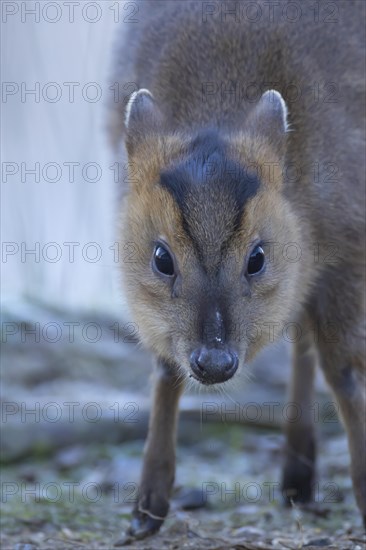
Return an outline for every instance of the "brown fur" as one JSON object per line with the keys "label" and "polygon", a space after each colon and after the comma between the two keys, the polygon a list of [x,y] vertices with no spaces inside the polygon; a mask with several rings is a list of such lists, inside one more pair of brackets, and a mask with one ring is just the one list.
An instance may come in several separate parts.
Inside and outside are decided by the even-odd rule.
{"label": "brown fur", "polygon": [[[365,11],[363,2],[338,2],[338,23],[314,22],[312,12],[304,7],[301,22],[291,24],[278,15],[272,23],[265,17],[256,24],[243,19],[220,21],[220,11],[202,22],[202,2],[141,2],[139,14],[140,22],[117,48],[116,81],[136,83],[136,88],[148,88],[155,98],[142,108],[131,106],[131,118],[125,138],[133,179],[124,199],[122,241],[136,243],[136,261],[123,266],[126,288],[133,314],[139,325],[141,340],[154,353],[171,384],[159,381],[145,459],[141,497],[132,531],[140,537],[158,528],[162,522],[155,517],[166,516],[174,466],[173,449],[165,442],[174,440],[174,423],[179,393],[172,389],[177,381],[190,375],[189,355],[201,342],[199,323],[204,311],[226,306],[227,345],[238,352],[241,369],[269,340],[265,323],[277,323],[278,334],[288,320],[300,320],[304,336],[296,347],[291,401],[299,402],[303,410],[309,405],[314,364],[312,328],[320,328],[317,346],[325,376],[338,401],[349,440],[355,495],[362,514],[366,518],[366,415],[364,305],[364,232],[365,180],[363,119]],[[189,214],[189,232],[182,209],[169,191],[160,184],[161,173],[178,166],[189,156],[191,144],[202,129],[212,128],[224,143],[227,159],[245,168],[255,167],[260,181],[259,190],[245,202],[238,226],[233,230],[235,213],[225,187],[198,187]],[[315,446],[312,426],[304,414],[303,423],[286,427],[288,446],[283,485],[290,495],[311,495],[310,487],[314,476]],[[216,90],[230,82],[238,88],[254,83],[264,91],[274,88],[282,94],[289,110],[290,133],[282,135],[278,116],[256,101],[231,99],[218,93],[202,96],[203,83],[212,83]],[[261,279],[243,282],[242,269],[256,237],[262,239],[267,257],[271,243],[297,243],[302,253],[299,262],[286,261],[277,251]],[[150,269],[155,240],[163,238],[175,255],[180,272],[173,291]],[[314,85],[324,93],[329,83],[337,84],[336,102],[314,101]],[[258,326],[263,335],[257,340],[235,335],[235,326]],[[112,139],[117,143],[123,132],[122,111],[114,115]],[[336,327],[337,341],[328,344],[326,329],[330,322]],[[326,163],[336,163],[337,181],[329,181]],[[156,457],[166,453],[170,478],[164,477],[164,467]],[[333,263],[326,261],[330,243],[336,243],[336,257]],[[300,175],[295,180],[285,176],[287,167],[296,166]],[[291,85],[301,91],[298,101],[291,101]],[[169,431],[167,437],[159,437],[160,429]],[[320,252],[316,262],[314,258],[315,244]],[[315,166],[319,164],[319,177],[314,177]],[[156,495],[146,504],[147,493]]]}

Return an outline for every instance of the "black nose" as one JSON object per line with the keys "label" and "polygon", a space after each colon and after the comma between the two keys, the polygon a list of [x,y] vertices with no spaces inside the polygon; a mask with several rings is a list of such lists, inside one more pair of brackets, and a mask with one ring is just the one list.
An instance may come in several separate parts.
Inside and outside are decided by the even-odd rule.
{"label": "black nose", "polygon": [[191,354],[190,361],[191,368],[196,378],[204,384],[212,384],[224,382],[232,377],[238,368],[238,356],[233,352],[226,351],[221,349],[202,347],[196,350]]}

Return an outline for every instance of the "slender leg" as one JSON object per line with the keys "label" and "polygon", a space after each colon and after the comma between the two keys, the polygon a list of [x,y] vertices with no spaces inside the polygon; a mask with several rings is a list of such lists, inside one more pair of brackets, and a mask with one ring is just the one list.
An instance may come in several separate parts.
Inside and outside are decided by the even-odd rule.
{"label": "slender leg", "polygon": [[320,347],[322,366],[326,379],[332,390],[338,402],[340,415],[346,430],[351,459],[351,473],[355,497],[363,518],[364,524],[366,529],[366,371],[364,349],[365,351],[365,343],[362,339],[358,344],[354,341],[348,345],[323,343]]}
{"label": "slender leg", "polygon": [[306,323],[302,325],[303,337],[294,345],[293,364],[293,371],[289,394],[289,402],[296,403],[298,410],[302,412],[299,419],[295,422],[287,421],[285,425],[286,444],[285,453],[285,460],[282,483],[282,488],[288,505],[291,501],[306,502],[311,499],[314,485],[316,449],[313,421],[311,411],[311,404],[313,397],[313,387],[316,359],[312,336]]}
{"label": "slender leg", "polygon": [[152,411],[150,417],[147,440],[145,445],[143,467],[139,491],[139,497],[134,510],[130,529],[130,533],[136,538],[143,538],[157,531],[162,524],[169,510],[169,501],[175,475],[175,445],[179,398],[185,385],[178,377],[177,368],[160,361],[157,364]]}

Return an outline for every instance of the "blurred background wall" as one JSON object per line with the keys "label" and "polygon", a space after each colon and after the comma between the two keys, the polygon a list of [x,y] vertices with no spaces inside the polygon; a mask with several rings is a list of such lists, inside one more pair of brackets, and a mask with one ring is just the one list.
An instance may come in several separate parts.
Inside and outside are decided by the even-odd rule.
{"label": "blurred background wall", "polygon": [[108,147],[105,129],[106,103],[111,93],[107,79],[110,71],[111,43],[118,25],[122,33],[126,14],[123,2],[12,2],[2,2],[2,206],[2,303],[8,308],[20,307],[26,298],[66,309],[121,311],[121,294],[118,290],[114,244],[116,240],[115,207],[114,159]]}

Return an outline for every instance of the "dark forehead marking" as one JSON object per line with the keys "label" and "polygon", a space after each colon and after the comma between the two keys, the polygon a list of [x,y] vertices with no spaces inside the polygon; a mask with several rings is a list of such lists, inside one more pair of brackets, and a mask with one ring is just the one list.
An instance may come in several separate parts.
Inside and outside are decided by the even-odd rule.
{"label": "dark forehead marking", "polygon": [[161,173],[160,183],[173,197],[182,213],[184,229],[189,235],[201,259],[206,253],[208,244],[220,251],[238,226],[240,222],[246,202],[257,193],[260,183],[257,177],[248,171],[236,161],[228,157],[226,145],[216,131],[209,130],[199,134],[191,143],[185,159]]}
{"label": "dark forehead marking", "polygon": [[187,209],[187,196],[203,189],[218,190],[235,201],[237,208],[241,211],[248,199],[258,192],[259,180],[254,174],[250,174],[237,162],[227,157],[226,146],[215,131],[201,132],[191,144],[186,159],[161,174],[161,185],[170,192],[183,212]]}

